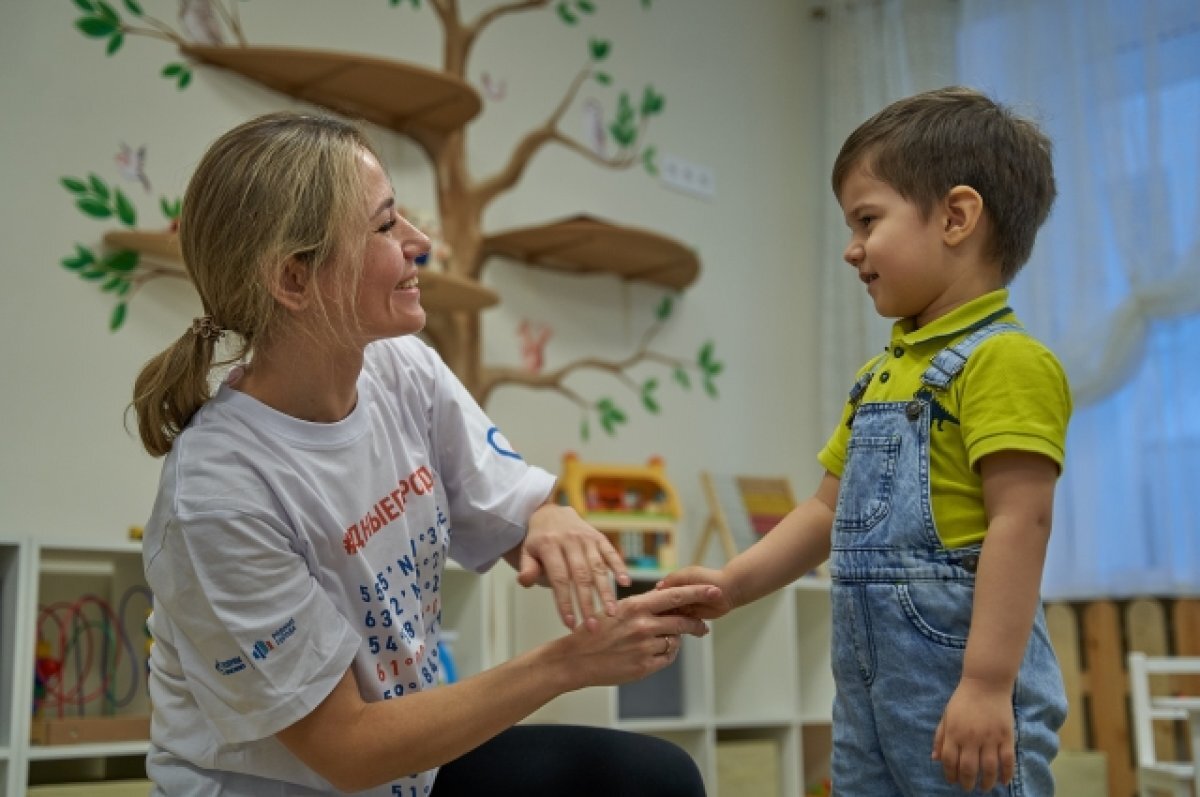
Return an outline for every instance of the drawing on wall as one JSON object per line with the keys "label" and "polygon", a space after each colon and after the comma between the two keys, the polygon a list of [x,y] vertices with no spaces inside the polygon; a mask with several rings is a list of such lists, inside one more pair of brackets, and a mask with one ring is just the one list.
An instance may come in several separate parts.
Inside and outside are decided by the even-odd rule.
{"label": "drawing on wall", "polygon": [[[140,251],[121,248],[105,251],[75,243],[75,252],[60,261],[62,266],[87,281],[95,282],[101,291],[113,295],[116,301],[109,317],[109,328],[114,331],[123,326],[130,302],[141,288],[150,282],[162,278],[189,280],[181,263],[167,263],[143,264]],[[129,231],[137,228],[138,214],[136,206],[119,186],[112,185],[97,174],[91,173],[84,177],[64,176],[59,183],[73,196],[76,208],[87,217],[100,220],[113,220]],[[119,173],[123,180],[136,182],[149,193],[150,182],[144,171],[146,146],[142,146],[135,152],[124,142],[114,159]],[[161,197],[158,204],[168,231],[174,231],[181,208],[180,200]]]}
{"label": "drawing on wall", "polygon": [[[553,391],[579,408],[581,437],[587,441],[595,424],[611,436],[628,420],[627,407],[633,402],[652,415],[661,411],[661,387],[668,382],[685,391],[699,385],[709,397],[717,397],[716,379],[723,370],[712,341],[703,341],[689,359],[652,346],[674,312],[677,295],[699,276],[699,259],[690,247],[653,231],[600,219],[585,213],[517,229],[494,232],[483,229],[484,213],[498,198],[513,190],[538,154],[551,145],[560,146],[600,168],[657,174],[656,148],[645,140],[649,124],[665,108],[665,98],[647,83],[639,94],[618,88],[608,65],[613,43],[593,36],[585,40],[585,65],[568,80],[561,96],[550,98],[544,118],[533,120],[494,174],[472,175],[467,159],[470,122],[483,111],[484,95],[467,81],[469,56],[482,34],[499,18],[552,11],[575,36],[597,9],[593,0],[512,0],[495,4],[468,21],[451,0],[387,0],[398,13],[433,13],[445,36],[440,69],[364,55],[289,47],[259,47],[248,43],[238,9],[240,0],[122,0],[120,10],[106,0],[71,0],[81,13],[74,26],[87,38],[103,41],[105,55],[115,56],[133,36],[171,44],[183,60],[167,60],[159,74],[184,91],[203,67],[225,68],[270,89],[390,129],[416,143],[429,159],[438,206],[430,224],[438,229],[441,247],[421,276],[422,298],[429,315],[424,335],[482,405],[500,387],[520,387]],[[499,255],[526,266],[572,274],[603,274],[665,292],[632,353],[621,359],[586,357],[560,364],[545,362],[544,340],[538,348],[536,367],[526,355],[519,366],[496,365],[482,362],[481,312],[501,298],[480,280],[487,262]],[[165,231],[135,231],[136,214],[121,211],[115,190],[104,199],[92,174],[87,180],[63,179],[82,211],[99,220],[114,217],[130,231],[124,236],[105,235],[106,243],[118,251],[103,255],[81,245],[63,264],[119,296],[109,327],[119,329],[139,281],[166,275],[163,254],[180,270],[177,241],[169,224]],[[620,392],[588,397],[568,383],[571,376],[588,371],[609,375]],[[484,93],[495,100],[505,92],[492,70]],[[598,96],[581,96],[585,84],[616,98],[607,104]],[[179,212],[164,199],[161,205],[169,223]],[[384,87],[365,98],[354,86]],[[491,104],[502,113],[520,113],[508,104]],[[639,0],[642,10],[652,9],[651,0]],[[144,156],[131,149],[129,162]]]}

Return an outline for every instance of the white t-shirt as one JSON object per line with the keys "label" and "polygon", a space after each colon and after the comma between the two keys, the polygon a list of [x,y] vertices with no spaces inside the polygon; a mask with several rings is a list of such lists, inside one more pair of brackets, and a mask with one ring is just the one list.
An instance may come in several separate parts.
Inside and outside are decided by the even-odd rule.
{"label": "white t-shirt", "polygon": [[[442,617],[440,582],[447,557],[481,573],[523,539],[528,518],[553,490],[553,475],[524,463],[436,354],[412,336],[368,345],[355,408],[342,422],[310,423],[282,414],[227,385],[197,413],[164,462],[158,496],[144,535],[145,574],[155,596],[150,692],[154,708],[148,772],[168,795],[332,794],[336,790],[286,750],[273,736],[314,710],[352,665],[365,701],[389,699],[432,686],[437,682],[437,642]],[[432,786],[435,771],[417,773],[363,794],[424,797]]]}

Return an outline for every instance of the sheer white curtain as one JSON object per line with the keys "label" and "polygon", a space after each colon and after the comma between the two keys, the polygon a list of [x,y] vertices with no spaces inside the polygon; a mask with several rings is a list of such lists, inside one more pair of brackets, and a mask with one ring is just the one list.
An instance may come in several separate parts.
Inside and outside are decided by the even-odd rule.
{"label": "sheer white curtain", "polygon": [[[826,138],[822,162],[828,175],[843,140],[854,128],[890,102],[910,94],[955,82],[955,38],[958,28],[959,0],[833,0],[822,5],[814,24],[823,26],[826,102]],[[822,228],[822,260],[817,269],[821,303],[820,336],[821,421],[831,428],[840,414],[856,368],[887,343],[891,322],[879,319],[861,286],[841,257],[849,234],[828,182],[818,187],[826,214]]]}
{"label": "sheer white curtain", "polygon": [[1067,467],[1058,491],[1055,524],[1044,586],[1048,597],[1076,597],[1200,593],[1200,271],[1200,3],[1195,0],[964,0],[959,34],[959,79],[1039,118],[1055,142],[1059,199],[1029,264],[1013,285],[1013,302],[1032,330],[1061,355],[1076,396],[1076,413],[1069,434]]}

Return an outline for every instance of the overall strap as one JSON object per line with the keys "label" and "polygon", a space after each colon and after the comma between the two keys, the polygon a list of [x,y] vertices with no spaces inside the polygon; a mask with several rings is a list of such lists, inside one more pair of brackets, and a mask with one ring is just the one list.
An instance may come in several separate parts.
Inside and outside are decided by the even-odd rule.
{"label": "overall strap", "polygon": [[851,427],[857,412],[860,402],[876,372],[885,360],[887,355],[886,347],[884,353],[877,356],[871,363],[868,369],[855,383],[849,392],[849,402],[852,408],[850,415],[846,422],[847,427]]}
{"label": "overall strap", "polygon": [[1006,307],[980,320],[969,328],[969,334],[957,343],[943,349],[934,356],[930,365],[922,375],[922,384],[938,390],[944,390],[961,371],[969,357],[978,346],[993,335],[1010,331],[1023,331],[1022,327],[1013,323],[995,323],[997,319],[1011,312],[1011,308]]}

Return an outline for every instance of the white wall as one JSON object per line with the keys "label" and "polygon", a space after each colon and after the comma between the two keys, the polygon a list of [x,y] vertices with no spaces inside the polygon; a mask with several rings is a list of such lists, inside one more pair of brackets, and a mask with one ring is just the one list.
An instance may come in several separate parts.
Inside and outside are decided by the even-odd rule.
{"label": "white wall", "polygon": [[[489,230],[531,224],[582,212],[663,232],[699,250],[702,276],[684,295],[658,347],[689,358],[710,337],[725,365],[718,401],[663,385],[663,415],[647,416],[620,386],[604,377],[581,375],[570,384],[585,395],[612,394],[633,410],[630,423],[613,439],[595,429],[590,443],[579,441],[577,409],[560,396],[506,387],[494,395],[487,409],[529,460],[553,469],[568,448],[588,460],[640,462],[659,453],[689,504],[691,531],[703,521],[697,471],[786,473],[803,495],[817,482],[816,451],[828,429],[815,414],[815,313],[810,274],[818,266],[817,229],[827,166],[820,162],[819,27],[796,0],[658,0],[645,12],[637,0],[607,0],[582,30],[567,29],[547,11],[506,18],[488,30],[471,63],[474,82],[485,70],[508,81],[507,97],[486,108],[470,129],[471,163],[481,172],[495,169],[519,134],[545,115],[583,61],[588,34],[612,39],[611,71],[617,83],[639,92],[647,80],[666,97],[666,109],[650,129],[658,150],[709,166],[716,174],[717,196],[709,202],[668,190],[643,173],[603,171],[559,147],[543,151],[516,190],[493,206],[486,219]],[[58,265],[77,243],[96,247],[109,226],[79,214],[58,179],[93,172],[114,183],[119,142],[149,146],[147,169],[154,193],[121,181],[147,225],[160,223],[158,196],[181,196],[191,168],[214,136],[250,115],[296,103],[234,76],[200,67],[190,88],[180,93],[157,72],[179,54],[166,42],[130,36],[115,57],[104,57],[102,41],[84,39],[73,26],[80,13],[71,2],[5,2],[5,23],[0,29],[0,239],[5,289],[0,300],[0,441],[0,533],[66,534],[117,540],[147,516],[160,468],[121,423],[137,369],[188,326],[199,305],[187,285],[155,283],[134,300],[124,329],[108,332],[112,299]],[[585,355],[622,356],[633,349],[661,292],[604,278],[568,278],[495,261],[484,277],[504,298],[485,318],[485,348],[489,362],[516,363],[516,325],[523,316],[554,327],[548,367]],[[250,41],[362,52],[437,66],[441,41],[430,10],[392,9],[385,0],[258,0],[238,3]],[[427,164],[414,146],[385,131],[377,135],[404,204],[433,208]],[[177,0],[140,0],[147,12],[174,24]]]}

